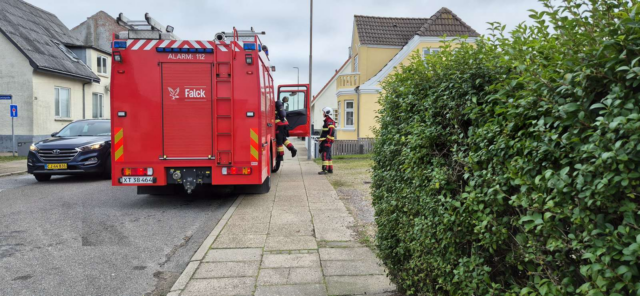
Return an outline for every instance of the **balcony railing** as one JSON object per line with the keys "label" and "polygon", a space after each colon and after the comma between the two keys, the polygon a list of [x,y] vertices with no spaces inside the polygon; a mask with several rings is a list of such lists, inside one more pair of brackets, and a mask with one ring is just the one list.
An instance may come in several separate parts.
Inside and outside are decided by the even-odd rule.
{"label": "balcony railing", "polygon": [[346,89],[352,89],[360,85],[360,83],[359,74],[344,74],[337,77],[337,82],[336,84],[337,90]]}

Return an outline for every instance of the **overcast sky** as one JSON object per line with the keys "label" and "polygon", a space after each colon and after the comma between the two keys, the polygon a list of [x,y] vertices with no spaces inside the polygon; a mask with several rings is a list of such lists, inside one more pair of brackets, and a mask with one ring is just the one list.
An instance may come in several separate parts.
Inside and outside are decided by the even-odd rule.
{"label": "overcast sky", "polygon": [[[121,12],[131,19],[143,20],[145,11],[164,25],[171,25],[175,27],[175,33],[182,39],[197,39],[212,40],[218,31],[231,31],[233,26],[239,29],[248,29],[253,26],[256,31],[266,31],[267,35],[260,38],[269,46],[271,63],[278,68],[274,76],[276,84],[296,83],[297,79],[297,70],[292,67],[300,66],[300,83],[308,83],[309,33],[309,1],[305,0],[234,0],[230,1],[196,0],[169,1],[165,0],[112,0],[108,1],[86,0],[26,0],[31,3],[57,15],[64,24],[71,29],[101,9],[115,17]],[[363,15],[394,17],[429,17],[442,7],[449,8],[477,31],[484,35],[487,31],[487,22],[498,21],[511,28],[521,22],[528,20],[528,9],[543,9],[537,0],[316,0],[314,4],[313,89],[315,94],[347,59],[352,35],[354,14]]]}

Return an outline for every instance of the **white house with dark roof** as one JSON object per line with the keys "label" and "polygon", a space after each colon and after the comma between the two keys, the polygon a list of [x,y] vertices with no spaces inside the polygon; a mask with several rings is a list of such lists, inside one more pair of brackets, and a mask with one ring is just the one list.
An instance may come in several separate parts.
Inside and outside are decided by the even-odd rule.
{"label": "white house with dark roof", "polygon": [[[47,137],[74,120],[97,117],[109,118],[108,97],[108,87],[110,71],[110,50],[86,44],[78,38],[53,14],[21,0],[0,0],[0,94],[9,94],[13,96],[13,103],[18,106],[19,117],[15,119],[16,148],[20,155],[26,155],[31,143]],[[0,101],[0,152],[11,152],[11,120],[9,116],[9,101]]]}

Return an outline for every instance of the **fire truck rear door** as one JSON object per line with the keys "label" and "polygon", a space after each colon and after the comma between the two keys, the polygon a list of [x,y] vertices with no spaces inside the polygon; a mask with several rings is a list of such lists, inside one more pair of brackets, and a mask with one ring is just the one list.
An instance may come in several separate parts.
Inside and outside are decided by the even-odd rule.
{"label": "fire truck rear door", "polygon": [[168,159],[183,159],[187,158],[200,159],[207,159],[214,155],[213,151],[212,78],[212,64],[206,63],[162,63],[163,123],[163,146],[164,156]]}

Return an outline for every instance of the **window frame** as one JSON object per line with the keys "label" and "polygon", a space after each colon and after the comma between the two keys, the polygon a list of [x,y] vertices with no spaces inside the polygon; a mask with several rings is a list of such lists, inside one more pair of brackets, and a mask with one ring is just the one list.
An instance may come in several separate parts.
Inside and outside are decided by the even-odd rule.
{"label": "window frame", "polygon": [[[93,93],[92,94],[92,119],[104,119],[104,94],[95,92]],[[95,97],[96,95],[100,102],[98,118],[97,116],[96,118],[94,114],[96,110],[95,106],[96,107],[94,99],[94,95]]]}
{"label": "window frame", "polygon": [[[71,88],[58,86],[54,86],[54,118],[59,119],[70,119],[71,117]],[[65,88],[68,92],[67,113],[68,116],[62,116],[62,111],[61,107],[62,105],[60,99],[60,90]],[[57,100],[57,105],[56,103]]]}
{"label": "window frame", "polygon": [[[96,69],[98,74],[107,75],[108,75],[108,68],[107,57],[102,55],[98,55],[97,58],[97,69]],[[103,65],[101,65],[101,62],[103,62]]]}
{"label": "window frame", "polygon": [[442,50],[439,48],[426,47],[422,49],[422,55],[423,59],[428,55],[440,53],[439,52]]}
{"label": "window frame", "polygon": [[354,58],[354,73],[358,73],[359,71],[359,55],[356,55]]}
{"label": "window frame", "polygon": [[[355,104],[354,100],[345,100],[344,103],[344,128],[351,129],[351,128],[355,128]],[[350,112],[351,113],[352,119],[352,125],[348,125],[347,116]],[[352,103],[352,107],[350,108],[346,107],[348,103]]]}

